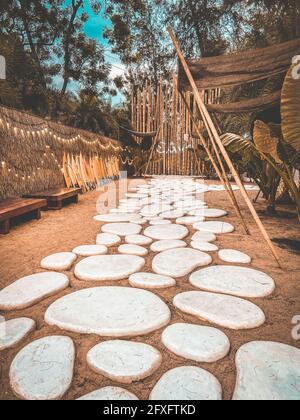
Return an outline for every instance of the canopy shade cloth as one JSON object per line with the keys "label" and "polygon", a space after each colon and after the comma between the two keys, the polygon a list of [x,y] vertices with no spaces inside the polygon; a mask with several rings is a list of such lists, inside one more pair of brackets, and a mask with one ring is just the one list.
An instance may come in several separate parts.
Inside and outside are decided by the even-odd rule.
{"label": "canopy shade cloth", "polygon": [[144,132],[139,132],[131,130],[122,126],[120,126],[120,129],[128,133],[137,137],[144,138],[154,138],[156,136],[157,132],[158,131],[146,133]]}
{"label": "canopy shade cloth", "polygon": [[[300,54],[300,38],[287,42],[270,47],[240,53],[214,57],[202,58],[198,60],[187,60],[187,63],[192,73],[194,79],[199,90],[221,88],[249,83],[265,79],[277,75],[285,73],[291,65],[293,57]],[[180,62],[179,65],[179,86],[180,90],[190,90],[190,86],[184,70]]]}

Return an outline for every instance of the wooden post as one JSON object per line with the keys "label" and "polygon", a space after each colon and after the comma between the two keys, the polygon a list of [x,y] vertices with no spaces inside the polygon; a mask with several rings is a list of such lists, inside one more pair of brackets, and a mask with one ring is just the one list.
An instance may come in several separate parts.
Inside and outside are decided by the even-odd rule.
{"label": "wooden post", "polygon": [[281,267],[279,257],[277,252],[263,224],[260,219],[252,202],[249,197],[245,188],[229,156],[214,125],[209,113],[200,95],[192,74],[182,53],[172,28],[169,28],[169,33],[175,48],[189,81],[195,96],[196,102],[205,124],[208,129],[210,129],[227,164],[236,182],[239,187],[245,201],[256,223],[268,245],[280,268]]}

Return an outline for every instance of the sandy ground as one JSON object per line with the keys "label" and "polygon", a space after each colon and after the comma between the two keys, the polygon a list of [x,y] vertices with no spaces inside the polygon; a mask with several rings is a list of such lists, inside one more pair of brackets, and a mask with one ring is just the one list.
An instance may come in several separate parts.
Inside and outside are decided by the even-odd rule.
{"label": "sandy ground", "polygon": [[[214,374],[221,382],[225,399],[231,399],[234,390],[236,373],[234,360],[236,352],[243,344],[255,340],[270,340],[284,343],[300,348],[300,342],[292,339],[292,318],[296,315],[300,315],[300,259],[298,255],[290,251],[278,249],[284,266],[283,270],[278,268],[243,202],[239,192],[237,196],[251,229],[251,236],[245,236],[229,200],[225,192],[207,193],[205,199],[210,206],[227,209],[231,214],[224,219],[236,225],[236,233],[220,236],[217,245],[222,248],[236,248],[250,254],[253,258],[252,267],[262,270],[273,277],[277,284],[276,291],[268,298],[251,300],[264,310],[267,320],[264,326],[250,331],[233,331],[217,327],[225,332],[230,339],[232,347],[229,356],[217,363],[207,364],[191,362],[175,355],[165,349],[160,340],[162,330],[132,340],[148,343],[153,345],[160,350],[163,356],[163,362],[161,368],[145,380],[124,387],[137,395],[140,399],[147,399],[151,390],[163,373],[172,368],[184,365],[199,366]],[[95,202],[99,196],[99,192],[92,192],[80,197],[79,205],[71,205],[57,212],[45,212],[41,221],[32,221],[15,227],[8,236],[0,236],[0,288],[7,286],[20,277],[41,271],[38,266],[42,258],[55,252],[70,251],[76,246],[84,244],[93,244],[101,225],[93,220],[96,210]],[[15,348],[0,353],[0,400],[9,400],[16,399],[9,385],[9,367],[16,354],[27,344],[34,340],[48,335],[59,334],[71,336],[76,345],[76,360],[74,378],[71,388],[64,397],[68,400],[75,399],[87,393],[107,385],[120,385],[90,370],[86,362],[86,354],[93,346],[103,340],[95,335],[83,335],[61,331],[55,327],[49,327],[43,319],[46,308],[59,297],[73,292],[79,289],[95,286],[95,283],[83,282],[76,279],[72,273],[67,273],[71,280],[71,287],[59,294],[43,301],[28,309],[0,314],[8,319],[19,317],[29,317],[37,321],[37,330]],[[178,280],[176,287],[156,292],[169,306],[172,312],[171,323],[188,322],[208,325],[194,317],[183,314],[172,305],[172,298],[182,291],[195,290],[186,277]],[[299,225],[295,219],[279,219],[262,217],[271,238],[279,238],[300,239]],[[147,258],[146,271],[151,271],[152,252]],[[257,204],[258,209],[264,209],[266,204],[262,201]],[[221,264],[216,253],[214,253],[214,263]],[[127,280],[116,283],[128,287]],[[103,285],[113,285],[117,282],[104,282]],[[110,253],[116,253],[118,249],[112,248]]]}

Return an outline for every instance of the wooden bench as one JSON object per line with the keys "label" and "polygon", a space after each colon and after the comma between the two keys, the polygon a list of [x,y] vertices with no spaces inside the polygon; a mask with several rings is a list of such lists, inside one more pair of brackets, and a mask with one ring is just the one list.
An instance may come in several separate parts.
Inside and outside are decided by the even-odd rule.
{"label": "wooden bench", "polygon": [[29,215],[39,220],[41,217],[41,209],[44,208],[47,204],[46,200],[40,199],[31,199],[17,198],[15,199],[8,199],[0,202],[0,234],[8,234],[10,230],[11,226],[11,221],[16,218],[22,216]]}
{"label": "wooden bench", "polygon": [[26,195],[23,197],[28,198],[43,199],[47,201],[47,204],[44,210],[58,210],[62,209],[63,203],[70,202],[74,203],[78,203],[78,195],[81,190],[77,188],[67,189],[69,188],[59,188],[55,189]]}

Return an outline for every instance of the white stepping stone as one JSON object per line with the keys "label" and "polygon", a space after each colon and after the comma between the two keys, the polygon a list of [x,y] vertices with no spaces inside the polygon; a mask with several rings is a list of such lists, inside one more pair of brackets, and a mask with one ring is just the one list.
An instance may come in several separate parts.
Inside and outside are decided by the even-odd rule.
{"label": "white stepping stone", "polygon": [[70,269],[77,258],[77,255],[71,252],[63,252],[61,253],[57,253],[49,256],[45,258],[41,261],[41,268],[49,270],[60,271],[66,271]]}
{"label": "white stepping stone", "polygon": [[214,244],[208,242],[192,241],[191,244],[192,248],[196,249],[200,251],[207,252],[213,252],[218,251],[219,248]]}
{"label": "white stepping stone", "polygon": [[151,273],[138,273],[131,275],[129,278],[129,282],[131,286],[139,288],[152,289],[160,289],[172,287],[176,285],[176,281],[172,278],[167,276],[163,276]]}
{"label": "white stepping stone", "polygon": [[172,352],[181,357],[198,362],[209,363],[214,363],[224,358],[230,352],[230,342],[228,338],[224,333],[217,329],[204,326],[195,325],[191,324],[179,323],[168,327],[163,331],[162,338],[163,344]]}
{"label": "white stepping stone", "polygon": [[222,261],[230,263],[245,264],[250,264],[252,260],[250,256],[242,252],[236,250],[230,249],[223,249],[219,251],[219,257]]}
{"label": "white stepping stone", "polygon": [[181,400],[185,401],[190,400],[204,401],[209,400],[222,400],[222,389],[218,380],[210,373],[198,367],[186,366],[182,366],[168,371],[162,376],[153,389],[148,400],[180,401]]}
{"label": "white stepping stone", "polygon": [[161,219],[163,220],[157,219],[159,220],[154,220],[150,221],[150,225],[153,226],[163,225],[167,225],[172,223],[171,221],[166,219]]}
{"label": "white stepping stone", "polygon": [[187,247],[187,243],[181,240],[161,240],[163,241],[158,241],[153,243],[150,248],[152,252],[161,252],[166,251],[172,249],[180,248],[184,248]]}
{"label": "white stepping stone", "polygon": [[130,223],[141,225],[141,226],[147,224],[148,222],[148,220],[144,218],[140,218],[142,219],[132,220]]}
{"label": "white stepping stone", "polygon": [[152,239],[143,235],[130,235],[125,237],[125,242],[129,244],[143,246],[149,245],[153,242]]}
{"label": "white stepping stone", "polygon": [[192,241],[197,242],[213,242],[217,240],[217,238],[215,234],[207,232],[203,232],[197,231],[192,237]]}
{"label": "white stepping stone", "polygon": [[114,337],[132,337],[140,335],[144,335],[163,327],[169,323],[171,315],[170,310],[166,304],[156,295],[148,291],[140,289],[121,287],[99,287],[95,288],[81,290],[66,296],[53,303],[48,309],[45,315],[45,319],[48,324],[57,326],[62,329],[75,332],[87,334],[96,334],[101,336]]}
{"label": "white stepping stone", "polygon": [[160,213],[160,217],[167,219],[175,219],[180,218],[185,216],[185,212],[184,212],[180,210],[174,210],[172,211]]}
{"label": "white stepping stone", "polygon": [[171,205],[163,204],[154,204],[156,205],[152,205],[146,206],[142,209],[140,214],[145,217],[150,217],[159,215],[160,213],[169,211],[173,210],[173,207]]}
{"label": "white stepping stone", "polygon": [[159,351],[149,345],[142,343],[118,340],[104,342],[97,345],[90,350],[87,355],[87,363],[92,370],[112,380],[120,383],[129,384],[133,382],[141,380],[149,376],[158,369],[162,361],[162,357]]}
{"label": "white stepping stone", "polygon": [[192,274],[190,278],[190,282],[192,285],[201,289],[213,292],[228,294],[240,297],[251,298],[261,298],[271,295],[275,289],[275,283],[273,279],[263,272],[248,268],[232,266],[214,266],[203,269]]}
{"label": "white stepping stone", "polygon": [[116,213],[118,214],[107,214],[95,216],[93,220],[106,223],[118,223],[135,221],[140,219],[140,216],[136,214]]}
{"label": "white stepping stone", "polygon": [[99,245],[103,245],[107,247],[113,246],[117,245],[121,243],[121,239],[120,236],[114,234],[108,233],[102,233],[97,235],[96,243]]}
{"label": "white stepping stone", "polygon": [[122,244],[118,249],[118,251],[120,254],[131,255],[141,256],[142,257],[148,255],[148,250],[145,248],[141,246],[132,244]]}
{"label": "white stepping stone", "polygon": [[0,291],[0,310],[16,310],[28,308],[34,304],[65,289],[69,286],[69,278],[63,274],[54,272],[45,272],[23,277]]}
{"label": "white stepping stone", "polygon": [[75,357],[75,348],[73,342],[70,338],[61,336],[50,336],[33,342],[21,350],[17,355],[13,361],[10,370],[10,381],[12,389],[18,397],[28,400],[54,400],[62,398],[69,388],[73,378],[73,372]]}
{"label": "white stepping stone", "polygon": [[108,233],[115,234],[121,236],[125,236],[138,234],[142,231],[142,227],[139,225],[131,223],[112,223],[114,224],[109,224],[103,225],[101,229],[103,233]]}
{"label": "white stepping stone", "polygon": [[205,220],[204,217],[198,216],[187,216],[185,217],[177,218],[176,222],[177,224],[188,225],[192,225],[196,223],[201,222]]}
{"label": "white stepping stone", "polygon": [[99,255],[104,255],[108,253],[108,250],[106,246],[102,245],[82,245],[84,246],[79,246],[75,248],[72,252],[77,255],[80,256],[85,257]]}
{"label": "white stepping stone", "polygon": [[172,249],[161,253],[154,257],[152,264],[153,271],[158,274],[170,276],[174,278],[179,278],[191,273],[194,270],[199,267],[204,266],[211,264],[212,260],[211,256],[202,252],[189,248],[179,248],[177,249]]}
{"label": "white stepping stone", "polygon": [[228,214],[228,212],[224,210],[218,209],[208,209],[203,208],[205,209],[201,209],[194,211],[192,211],[188,214],[193,215],[197,214],[198,216],[202,216],[208,218],[217,218],[225,216],[229,215]]}
{"label": "white stepping stone", "polygon": [[132,274],[142,269],[145,264],[145,260],[139,256],[131,255],[106,255],[102,256],[89,257],[81,261],[76,265],[74,273],[78,279],[88,281],[108,281],[125,279]]}
{"label": "white stepping stone", "polygon": [[138,398],[132,393],[122,388],[118,387],[116,387],[108,386],[95,391],[88,394],[80,398],[78,398],[78,400],[85,401],[89,401],[112,400],[116,401],[121,400],[138,400]]}
{"label": "white stepping stone", "polygon": [[233,400],[263,401],[299,401],[300,397],[300,350],[294,347],[279,343],[271,342],[258,341],[249,343],[239,349],[236,356],[237,380]]}
{"label": "white stepping stone", "polygon": [[187,228],[185,226],[173,224],[168,225],[156,226],[151,226],[146,229],[145,228],[144,235],[145,235],[153,239],[158,240],[181,240],[188,236],[189,232]]}
{"label": "white stepping stone", "polygon": [[203,222],[197,223],[193,225],[194,229],[201,231],[214,233],[217,234],[223,234],[230,233],[234,232],[235,228],[230,223],[213,221],[205,221],[207,222]]}
{"label": "white stepping stone", "polygon": [[0,351],[7,349],[14,346],[18,344],[30,333],[34,330],[36,326],[35,322],[31,319],[27,318],[17,318],[19,319],[14,319],[1,322],[0,319]]}
{"label": "white stepping stone", "polygon": [[230,329],[237,330],[252,329],[263,325],[265,321],[265,316],[262,310],[257,306],[248,301],[236,297],[203,292],[196,292],[186,292],[175,296],[173,302],[176,307],[185,313],[193,315],[201,319]]}

